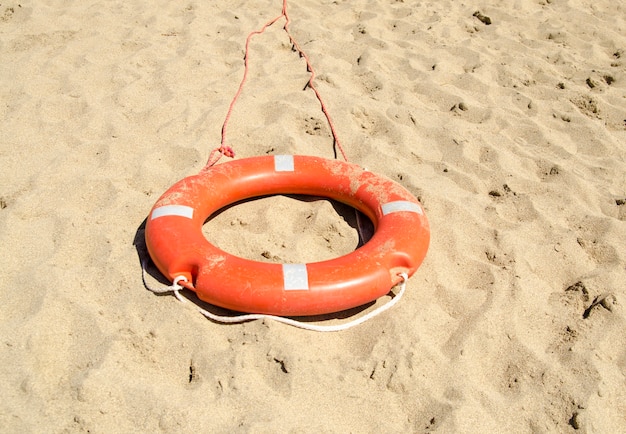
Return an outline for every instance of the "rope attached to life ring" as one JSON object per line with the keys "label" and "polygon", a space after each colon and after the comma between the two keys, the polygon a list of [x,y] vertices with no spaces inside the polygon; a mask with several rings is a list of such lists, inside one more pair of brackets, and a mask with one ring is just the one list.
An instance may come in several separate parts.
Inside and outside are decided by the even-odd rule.
{"label": "rope attached to life ring", "polygon": [[283,28],[287,35],[292,45],[293,49],[299,56],[305,60],[310,77],[305,88],[310,88],[315,94],[321,106],[321,109],[326,118],[332,134],[334,145],[340,152],[344,160],[348,161],[346,154],[340,142],[333,122],[321,95],[314,82],[316,75],[311,62],[307,54],[302,49],[289,30],[289,25],[291,21],[287,11],[287,0],[283,0],[283,5],[281,14],[267,22],[258,30],[253,31],[247,36],[245,45],[244,66],[244,71],[243,76],[235,95],[229,106],[221,131],[221,145],[212,151],[205,166],[204,171],[214,165],[221,159],[222,154],[232,159],[235,155],[233,148],[227,145],[226,134],[229,121],[235,105],[242,91],[248,75],[249,70],[250,42],[253,36],[261,34],[268,28],[284,17],[285,21]]}
{"label": "rope attached to life ring", "polygon": [[[314,82],[316,75],[310,60],[291,33],[289,27],[291,21],[287,11],[287,0],[283,0],[282,13],[266,23],[258,30],[253,31],[246,37],[244,61],[244,73],[238,88],[229,106],[221,131],[221,145],[212,151],[202,172],[215,165],[223,155],[233,159],[235,155],[233,148],[227,145],[227,128],[235,105],[241,94],[249,73],[250,42],[253,36],[261,34],[268,28],[284,17],[285,21],[283,28],[287,35],[294,51],[305,60],[310,77],[304,89],[309,88],[314,92],[328,123],[333,139],[333,144],[339,152],[344,160],[348,161],[346,154],[340,141],[332,119],[319,91]],[[210,320],[221,323],[240,323],[255,320],[270,320],[307,330],[322,332],[333,332],[346,330],[361,324],[391,308],[400,301],[405,292],[408,278],[407,273],[400,273],[402,280],[398,285],[399,290],[390,301],[360,317],[342,324],[332,325],[318,325],[278,316],[265,314],[245,314],[234,316],[226,316],[214,314],[202,308],[198,307],[199,312]],[[176,276],[171,286],[151,287],[146,280],[146,265],[144,260],[142,264],[142,278],[145,287],[152,292],[159,294],[172,292],[180,302],[186,302],[179,292],[185,289],[179,282],[187,282],[187,278],[183,276]],[[361,228],[360,222],[358,228],[362,242],[367,242]],[[357,222],[360,215],[357,214]]]}
{"label": "rope attached to life ring", "polygon": [[175,296],[179,301],[184,303],[185,301],[181,296],[179,291],[185,289],[185,288],[178,283],[182,281],[187,282],[187,278],[183,276],[177,276],[173,281],[172,285],[168,286],[156,287],[149,285],[146,279],[146,264],[147,260],[142,260],[142,278],[145,288],[156,294],[163,294],[173,292]]}
{"label": "rope attached to life ring", "polygon": [[[402,281],[399,285],[399,290],[388,303],[384,304],[360,317],[345,323],[334,325],[318,325],[274,315],[262,314],[245,314],[234,316],[225,316],[212,313],[202,308],[198,308],[199,312],[210,320],[220,323],[229,324],[235,324],[255,320],[270,320],[311,331],[326,332],[330,332],[343,331],[352,328],[369,320],[389,309],[399,302],[405,292],[408,279],[407,273],[399,273]],[[152,292],[161,294],[165,293],[172,292],[180,302],[186,303],[178,291],[186,289],[179,284],[180,281],[188,281],[184,276],[176,277],[172,285],[163,287],[153,287],[149,286],[145,279],[146,271],[144,262],[142,267],[144,286]]]}

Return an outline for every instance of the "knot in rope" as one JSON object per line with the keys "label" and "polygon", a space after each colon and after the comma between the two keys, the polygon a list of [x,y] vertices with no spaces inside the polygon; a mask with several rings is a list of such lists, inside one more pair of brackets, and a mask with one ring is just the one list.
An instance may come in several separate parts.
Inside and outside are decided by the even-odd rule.
{"label": "knot in rope", "polygon": [[235,153],[232,147],[228,146],[221,146],[218,150],[219,152],[227,157],[232,158],[234,158],[235,154]]}
{"label": "knot in rope", "polygon": [[217,163],[220,159],[222,155],[230,158],[234,158],[235,153],[232,147],[224,145],[221,145],[220,147],[213,150],[210,155],[207,163],[204,169],[211,167]]}
{"label": "knot in rope", "polygon": [[178,276],[173,279],[172,285],[168,286],[164,286],[156,287],[149,285],[146,279],[146,262],[145,259],[142,263],[142,278],[145,288],[156,294],[161,294],[173,292],[176,298],[181,302],[185,302],[181,295],[179,291],[185,289],[179,282],[188,282],[188,279],[184,276]]}

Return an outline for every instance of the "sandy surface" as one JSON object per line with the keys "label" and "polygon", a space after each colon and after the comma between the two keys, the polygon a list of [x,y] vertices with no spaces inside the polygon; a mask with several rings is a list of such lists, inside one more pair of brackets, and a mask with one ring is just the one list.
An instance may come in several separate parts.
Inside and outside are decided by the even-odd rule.
{"label": "sandy surface", "polygon": [[[422,268],[409,280],[406,296],[390,311],[352,330],[322,335],[263,320],[228,326],[213,323],[170,295],[157,296],[144,289],[138,252],[142,254],[142,224],[155,200],[173,183],[200,170],[219,141],[222,122],[241,77],[244,40],[249,32],[280,13],[280,1],[97,1],[7,0],[0,3],[0,197],[0,431],[5,432],[437,432],[602,433],[626,431],[626,7],[616,0],[531,0],[467,3],[451,1],[290,1],[291,29],[320,74],[317,81],[351,161],[399,182],[421,199],[430,221],[433,242]],[[252,42],[251,77],[231,120],[229,140],[239,157],[297,152],[333,158],[331,135],[312,92],[302,90],[308,76],[303,61],[293,54],[279,24]],[[356,247],[357,235],[347,216],[328,202],[277,197],[232,208],[204,227],[208,238],[234,254],[280,261],[309,261],[345,254]]]}

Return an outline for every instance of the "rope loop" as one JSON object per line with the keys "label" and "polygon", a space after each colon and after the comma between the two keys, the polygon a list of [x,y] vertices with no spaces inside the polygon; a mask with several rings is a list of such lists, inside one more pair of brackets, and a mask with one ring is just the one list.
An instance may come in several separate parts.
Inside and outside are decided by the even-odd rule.
{"label": "rope loop", "polygon": [[291,21],[287,11],[287,0],[283,0],[283,5],[281,14],[265,23],[259,30],[254,30],[247,36],[245,44],[244,65],[244,72],[238,88],[228,108],[222,128],[221,135],[221,146],[212,151],[206,164],[203,171],[215,165],[220,159],[222,155],[233,158],[235,154],[232,148],[226,145],[227,128],[235,105],[241,94],[249,73],[250,49],[250,42],[253,36],[262,34],[267,28],[271,26],[283,17],[285,21],[283,28],[288,37],[292,47],[292,51],[297,52],[300,58],[305,60],[307,71],[310,75],[308,82],[304,85],[304,90],[309,89],[313,91],[320,105],[321,110],[325,116],[333,138],[333,145],[336,153],[337,149],[345,161],[349,161],[339,139],[336,129],[321,95],[314,82],[316,75],[315,71],[309,58],[292,35],[289,28]]}
{"label": "rope loop", "polygon": [[175,296],[179,301],[184,303],[185,301],[181,296],[179,291],[184,289],[184,287],[180,285],[180,282],[188,282],[188,279],[184,276],[178,276],[174,278],[172,285],[168,286],[155,287],[148,284],[146,277],[146,263],[145,259],[142,263],[142,278],[145,288],[156,294],[163,294],[173,292]]}
{"label": "rope loop", "polygon": [[[198,311],[207,318],[218,323],[229,324],[235,324],[255,320],[270,320],[310,331],[325,332],[333,332],[347,330],[363,323],[388,310],[400,301],[405,292],[408,279],[408,274],[404,273],[399,273],[402,280],[399,284],[399,290],[390,301],[360,317],[345,323],[334,325],[322,325],[312,324],[280,316],[264,314],[243,314],[235,316],[226,316],[214,314],[202,308],[198,307]],[[142,278],[145,287],[152,292],[158,294],[173,292],[178,301],[184,303],[187,301],[180,295],[179,291],[185,289],[179,282],[188,282],[188,279],[183,275],[175,277],[171,286],[157,287],[153,287],[148,284],[146,280],[146,261],[142,261]]]}
{"label": "rope loop", "polygon": [[399,284],[400,289],[396,295],[387,303],[358,318],[342,324],[334,325],[322,325],[312,324],[284,317],[264,314],[244,314],[236,316],[225,316],[213,314],[202,308],[198,308],[199,312],[209,319],[219,323],[229,323],[229,324],[246,322],[253,320],[271,320],[295,327],[311,331],[324,332],[335,332],[349,329],[361,324],[371,319],[389,309],[399,302],[405,292],[408,279],[408,274],[404,273],[399,273],[402,280]]}

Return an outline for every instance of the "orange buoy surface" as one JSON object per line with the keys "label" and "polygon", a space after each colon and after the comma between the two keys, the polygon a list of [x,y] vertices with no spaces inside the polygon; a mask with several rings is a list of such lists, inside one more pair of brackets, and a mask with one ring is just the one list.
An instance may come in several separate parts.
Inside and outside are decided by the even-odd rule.
{"label": "orange buoy surface", "polygon": [[[162,195],[154,206],[147,220],[145,233],[147,246],[151,257],[161,272],[172,281],[182,279],[181,285],[196,292],[200,300],[236,311],[286,316],[314,315],[341,311],[368,303],[388,293],[391,288],[402,280],[399,273],[414,274],[427,253],[430,237],[429,224],[421,206],[414,196],[398,183],[349,163],[309,156],[276,155],[242,159],[214,166],[178,182]],[[375,234],[365,245],[346,255],[330,260],[305,264],[282,264],[253,261],[234,256],[212,245],[203,235],[202,227],[208,217],[226,206],[244,199],[275,194],[300,194],[331,198],[356,208],[367,216],[374,224]]]}

